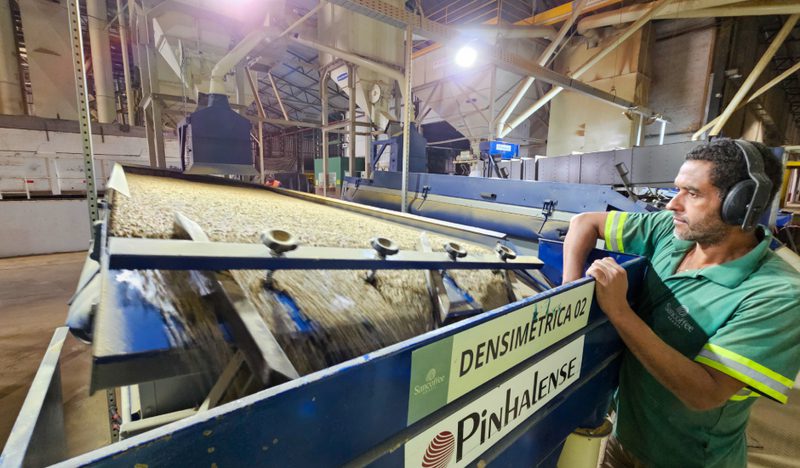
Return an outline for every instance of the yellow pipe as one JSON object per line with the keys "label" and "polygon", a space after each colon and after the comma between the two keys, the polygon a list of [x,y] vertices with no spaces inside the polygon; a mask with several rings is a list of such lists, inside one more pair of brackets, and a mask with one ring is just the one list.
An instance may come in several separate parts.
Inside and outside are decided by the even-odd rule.
{"label": "yellow pipe", "polygon": [[779,205],[782,209],[785,204],[786,196],[788,188],[789,180],[791,176],[791,172],[793,172],[789,169],[789,163],[787,163],[787,168],[784,172],[781,189],[780,192]]}
{"label": "yellow pipe", "polygon": [[789,182],[791,178],[792,171],[800,168],[800,161],[787,161],[784,173],[780,195],[780,205],[782,208],[785,204],[788,188]]}

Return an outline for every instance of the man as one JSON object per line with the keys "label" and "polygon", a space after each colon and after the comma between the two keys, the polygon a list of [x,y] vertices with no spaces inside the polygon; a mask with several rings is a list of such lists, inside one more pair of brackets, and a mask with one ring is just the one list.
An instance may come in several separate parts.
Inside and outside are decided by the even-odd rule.
{"label": "man", "polygon": [[275,178],[274,174],[269,174],[264,183],[265,186],[277,188],[281,187],[281,182]]}
{"label": "man", "polygon": [[[745,430],[751,406],[759,395],[784,403],[800,366],[800,275],[770,250],[771,233],[762,227],[747,229],[724,222],[720,213],[727,194],[738,182],[751,179],[743,151],[735,141],[724,138],[690,151],[675,180],[678,192],[663,211],[655,213],[585,213],[573,218],[565,241],[564,282],[581,278],[586,257],[598,239],[606,239],[606,248],[647,257],[651,261],[634,313],[626,299],[628,286],[625,270],[609,257],[594,262],[586,272],[597,280],[595,297],[626,345],[615,402],[618,421],[603,466],[746,467]],[[762,144],[754,144],[763,160],[763,171],[772,183],[770,199],[781,185],[781,165]]]}

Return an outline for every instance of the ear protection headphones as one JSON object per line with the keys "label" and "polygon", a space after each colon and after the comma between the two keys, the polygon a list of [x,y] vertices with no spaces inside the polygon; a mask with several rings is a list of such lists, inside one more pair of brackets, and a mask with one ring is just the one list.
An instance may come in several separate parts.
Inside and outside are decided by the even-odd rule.
{"label": "ear protection headphones", "polygon": [[753,228],[768,207],[772,187],[772,183],[764,171],[764,157],[756,146],[746,140],[733,140],[740,150],[746,162],[749,179],[742,180],[731,187],[723,200],[721,214],[722,220],[728,224],[739,225],[745,230]]}

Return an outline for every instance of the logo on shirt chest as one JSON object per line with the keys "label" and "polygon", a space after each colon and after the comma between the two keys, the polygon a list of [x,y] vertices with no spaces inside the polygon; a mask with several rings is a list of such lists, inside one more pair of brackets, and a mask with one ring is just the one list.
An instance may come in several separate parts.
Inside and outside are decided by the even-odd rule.
{"label": "logo on shirt chest", "polygon": [[695,327],[694,322],[689,315],[689,309],[681,304],[674,305],[668,302],[665,308],[667,319],[676,327],[690,333],[694,331]]}

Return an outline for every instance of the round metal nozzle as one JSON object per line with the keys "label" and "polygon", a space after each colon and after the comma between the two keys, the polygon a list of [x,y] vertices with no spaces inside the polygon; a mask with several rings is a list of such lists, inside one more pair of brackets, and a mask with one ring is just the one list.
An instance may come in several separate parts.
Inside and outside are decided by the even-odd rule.
{"label": "round metal nozzle", "polygon": [[274,255],[280,255],[286,252],[296,249],[298,246],[298,242],[292,234],[286,231],[278,229],[272,229],[261,233],[261,240],[270,250]]}
{"label": "round metal nozzle", "polygon": [[454,242],[447,242],[444,246],[445,251],[446,251],[452,260],[456,260],[456,258],[462,258],[467,255],[467,251],[461,245]]}
{"label": "round metal nozzle", "polygon": [[381,257],[385,257],[397,254],[399,250],[399,246],[395,242],[390,239],[382,237],[375,237],[370,240],[370,245]]}
{"label": "round metal nozzle", "polygon": [[517,256],[516,252],[508,246],[499,243],[495,246],[495,250],[499,257],[502,261],[511,260],[515,259]]}

